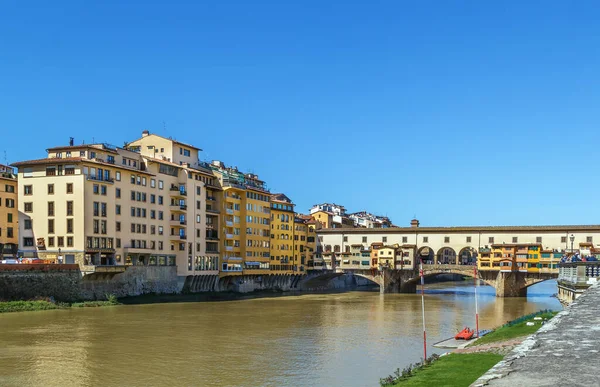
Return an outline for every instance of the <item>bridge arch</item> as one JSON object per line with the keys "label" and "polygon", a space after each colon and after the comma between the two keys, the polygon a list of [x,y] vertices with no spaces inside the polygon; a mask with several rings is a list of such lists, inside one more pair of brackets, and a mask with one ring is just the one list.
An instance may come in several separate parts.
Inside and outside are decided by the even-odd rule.
{"label": "bridge arch", "polygon": [[478,252],[477,254],[477,249],[473,248],[474,247],[466,246],[468,247],[464,247],[459,251],[458,258],[458,264],[473,264],[477,262]]}
{"label": "bridge arch", "polygon": [[416,254],[416,265],[418,265],[419,259],[422,259],[424,263],[426,263],[433,262],[435,258],[434,252],[431,248],[427,246],[424,246],[419,248]]}
{"label": "bridge arch", "polygon": [[455,250],[452,248],[448,246],[443,246],[443,247],[439,249],[436,255],[436,263],[443,264],[456,264],[456,259],[457,255]]}

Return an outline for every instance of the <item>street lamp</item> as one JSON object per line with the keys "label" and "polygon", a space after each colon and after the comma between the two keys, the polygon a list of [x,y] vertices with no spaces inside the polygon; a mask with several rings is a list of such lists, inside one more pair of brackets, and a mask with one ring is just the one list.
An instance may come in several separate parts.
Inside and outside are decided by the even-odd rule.
{"label": "street lamp", "polygon": [[63,256],[62,258],[61,252],[61,248],[59,248],[58,251],[58,263],[61,264],[62,264]]}
{"label": "street lamp", "polygon": [[575,238],[573,234],[572,233],[570,237],[571,245],[571,252],[573,255],[573,246],[574,240]]}

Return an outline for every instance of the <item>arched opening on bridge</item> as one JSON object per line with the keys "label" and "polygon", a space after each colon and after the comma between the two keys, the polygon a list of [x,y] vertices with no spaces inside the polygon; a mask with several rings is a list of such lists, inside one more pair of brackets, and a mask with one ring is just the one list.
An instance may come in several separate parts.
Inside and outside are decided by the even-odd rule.
{"label": "arched opening on bridge", "polygon": [[415,264],[417,267],[421,259],[422,259],[424,264],[430,264],[434,263],[434,253],[432,249],[426,246],[422,246],[424,247],[419,248],[416,255],[416,260]]}
{"label": "arched opening on bridge", "polygon": [[477,264],[476,263],[478,254],[476,249],[471,247],[465,247],[460,250],[460,251],[458,255],[458,264],[467,265]]}
{"label": "arched opening on bridge", "polygon": [[438,252],[436,256],[436,263],[443,264],[456,264],[456,254],[455,250],[449,247],[442,247]]}

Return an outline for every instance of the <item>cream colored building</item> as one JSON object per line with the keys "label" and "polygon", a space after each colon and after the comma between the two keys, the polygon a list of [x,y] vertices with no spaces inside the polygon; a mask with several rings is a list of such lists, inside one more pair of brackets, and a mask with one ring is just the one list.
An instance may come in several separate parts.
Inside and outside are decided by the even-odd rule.
{"label": "cream colored building", "polygon": [[[47,158],[14,163],[19,169],[19,223],[23,241],[22,255],[69,263],[79,263],[85,272],[93,272],[103,266],[149,265],[165,266],[177,265],[179,275],[217,274],[219,265],[218,236],[214,248],[210,249],[207,230],[208,217],[206,210],[208,205],[218,208],[220,190],[211,172],[198,161],[198,148],[144,132],[142,138],[126,145],[126,149],[103,144],[65,146],[48,149]],[[32,225],[31,230],[24,227],[28,223]]]}
{"label": "cream colored building", "polygon": [[18,195],[17,178],[12,167],[0,164],[0,260],[4,258],[15,258],[17,254],[19,242],[18,221],[18,209],[17,205],[18,199]]}
{"label": "cream colored building", "polygon": [[[418,221],[413,221],[411,227],[396,227],[384,229],[365,229],[357,228],[335,229],[318,229],[318,238],[317,251],[337,250],[344,251],[346,247],[358,244],[363,245],[365,249],[377,242],[386,245],[395,245],[406,246],[406,251],[414,250],[414,265],[417,265],[420,259],[432,263],[437,261],[458,264],[469,264],[475,262],[480,250],[488,256],[490,247],[495,244],[534,244],[542,246],[543,250],[563,252],[591,250],[590,243],[594,249],[600,249],[600,225],[535,226],[447,227],[419,227]],[[330,266],[325,255],[326,265]]]}

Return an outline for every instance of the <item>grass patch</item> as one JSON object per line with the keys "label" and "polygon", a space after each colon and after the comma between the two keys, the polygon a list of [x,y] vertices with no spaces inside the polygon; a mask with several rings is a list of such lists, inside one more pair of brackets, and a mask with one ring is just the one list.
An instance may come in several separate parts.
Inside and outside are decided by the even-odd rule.
{"label": "grass patch", "polygon": [[78,302],[69,304],[69,303],[54,302],[50,299],[25,301],[14,301],[0,302],[0,313],[16,312],[45,310],[62,309],[85,307],[101,307],[106,306],[119,305],[120,303],[115,296],[111,294],[106,295],[107,301],[92,301]]}
{"label": "grass patch", "polygon": [[426,365],[412,372],[410,376],[403,377],[399,370],[395,372],[398,377],[393,382],[388,384],[384,382],[387,378],[379,382],[383,386],[421,386],[425,387],[436,386],[450,386],[455,387],[468,386],[501,360],[504,356],[486,352],[484,353],[460,354],[451,354],[441,357],[429,365]]}
{"label": "grass patch", "polygon": [[[496,342],[508,340],[519,337],[531,335],[537,331],[542,325],[540,320],[534,320],[535,317],[540,317],[547,320],[551,319],[558,312],[546,311],[542,311],[534,314],[527,315],[506,324],[496,329],[492,332],[482,337],[473,343],[468,347],[481,345]],[[532,326],[527,326],[527,322],[533,322],[536,324]]]}
{"label": "grass patch", "polygon": [[45,310],[60,309],[65,307],[64,305],[60,304],[53,303],[48,301],[10,301],[8,302],[0,302],[0,313],[27,311]]}

